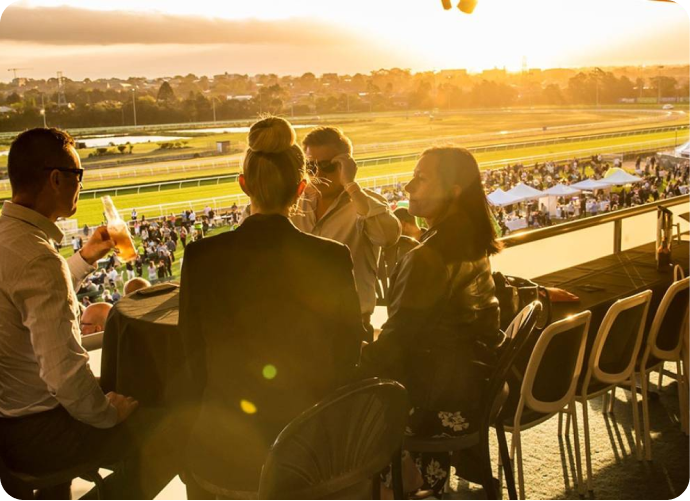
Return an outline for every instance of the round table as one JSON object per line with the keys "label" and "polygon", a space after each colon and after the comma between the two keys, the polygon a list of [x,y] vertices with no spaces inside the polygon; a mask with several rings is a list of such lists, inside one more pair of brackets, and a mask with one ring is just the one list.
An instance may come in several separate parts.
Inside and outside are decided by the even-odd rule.
{"label": "round table", "polygon": [[134,398],[145,404],[164,404],[176,401],[186,390],[189,379],[189,369],[185,358],[182,340],[177,327],[179,315],[179,286],[171,283],[164,283],[140,290],[121,299],[112,309],[107,321],[103,339],[101,371],[101,385],[104,391],[115,391]]}

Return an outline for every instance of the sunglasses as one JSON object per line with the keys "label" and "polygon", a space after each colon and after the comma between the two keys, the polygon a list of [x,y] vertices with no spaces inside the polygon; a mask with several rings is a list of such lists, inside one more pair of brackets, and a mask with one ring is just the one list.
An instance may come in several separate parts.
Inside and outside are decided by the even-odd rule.
{"label": "sunglasses", "polygon": [[315,173],[317,170],[324,173],[332,173],[338,168],[339,164],[338,162],[326,161],[327,160],[319,161],[311,160],[307,162],[307,168],[311,171],[309,172]]}
{"label": "sunglasses", "polygon": [[84,169],[70,168],[69,168],[47,167],[43,169],[47,171],[57,170],[61,172],[71,172],[77,174],[78,180],[81,183],[83,179],[84,171]]}

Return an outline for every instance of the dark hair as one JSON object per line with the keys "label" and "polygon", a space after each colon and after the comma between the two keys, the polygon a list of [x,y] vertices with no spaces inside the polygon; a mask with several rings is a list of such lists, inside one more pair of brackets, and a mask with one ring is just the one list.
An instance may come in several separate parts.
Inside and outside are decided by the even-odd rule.
{"label": "dark hair", "polygon": [[45,182],[49,174],[45,167],[66,167],[66,162],[72,162],[72,158],[69,154],[69,148],[75,145],[73,138],[66,132],[55,128],[35,128],[23,132],[16,137],[10,148],[8,159],[8,173],[13,193],[23,192],[28,193],[37,193]]}
{"label": "dark hair", "polygon": [[322,127],[317,127],[308,133],[303,140],[303,146],[305,149],[310,146],[320,146],[331,145],[336,147],[340,153],[352,154],[353,149],[351,141],[344,134],[340,129],[334,127],[320,126]]}
{"label": "dark hair", "polygon": [[424,151],[421,156],[432,156],[438,159],[436,166],[439,176],[444,184],[448,186],[457,185],[461,186],[461,193],[457,200],[458,209],[470,220],[475,229],[474,242],[480,249],[488,255],[496,254],[501,250],[502,246],[498,240],[491,210],[482,185],[480,172],[476,159],[468,150],[460,147],[433,147]]}
{"label": "dark hair", "polygon": [[404,223],[404,222],[412,224],[416,224],[416,218],[410,214],[408,209],[404,207],[401,207],[396,209],[393,213],[397,219]]}

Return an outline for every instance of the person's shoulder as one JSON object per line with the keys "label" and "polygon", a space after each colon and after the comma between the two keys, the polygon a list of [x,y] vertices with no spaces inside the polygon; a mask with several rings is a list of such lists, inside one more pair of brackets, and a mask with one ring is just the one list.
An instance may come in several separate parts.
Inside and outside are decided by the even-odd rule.
{"label": "person's shoulder", "polygon": [[379,201],[387,204],[387,200],[383,196],[372,190],[367,188],[362,188],[362,191],[371,197]]}
{"label": "person's shoulder", "polygon": [[344,259],[351,260],[349,248],[345,244],[323,237],[313,235],[300,231],[298,237],[297,237],[305,250],[312,252],[321,259]]}

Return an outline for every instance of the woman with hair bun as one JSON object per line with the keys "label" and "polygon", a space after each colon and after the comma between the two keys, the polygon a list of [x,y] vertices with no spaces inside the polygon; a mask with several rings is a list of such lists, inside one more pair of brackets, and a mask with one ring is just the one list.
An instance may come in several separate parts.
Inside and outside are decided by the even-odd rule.
{"label": "woman with hair bun", "polygon": [[[257,121],[250,129],[247,150],[239,183],[251,202],[252,213],[237,230],[201,240],[187,246],[182,271],[180,301],[180,327],[191,366],[197,416],[190,438],[188,465],[198,486],[213,485],[229,491],[257,491],[262,466],[268,449],[278,434],[293,418],[325,396],[349,378],[357,362],[364,333],[348,247],[339,243],[302,233],[287,219],[307,183],[304,154],[296,141],[296,134],[289,122],[276,116]],[[191,479],[187,475],[189,498],[202,497],[208,499],[209,493],[190,491]]]}

